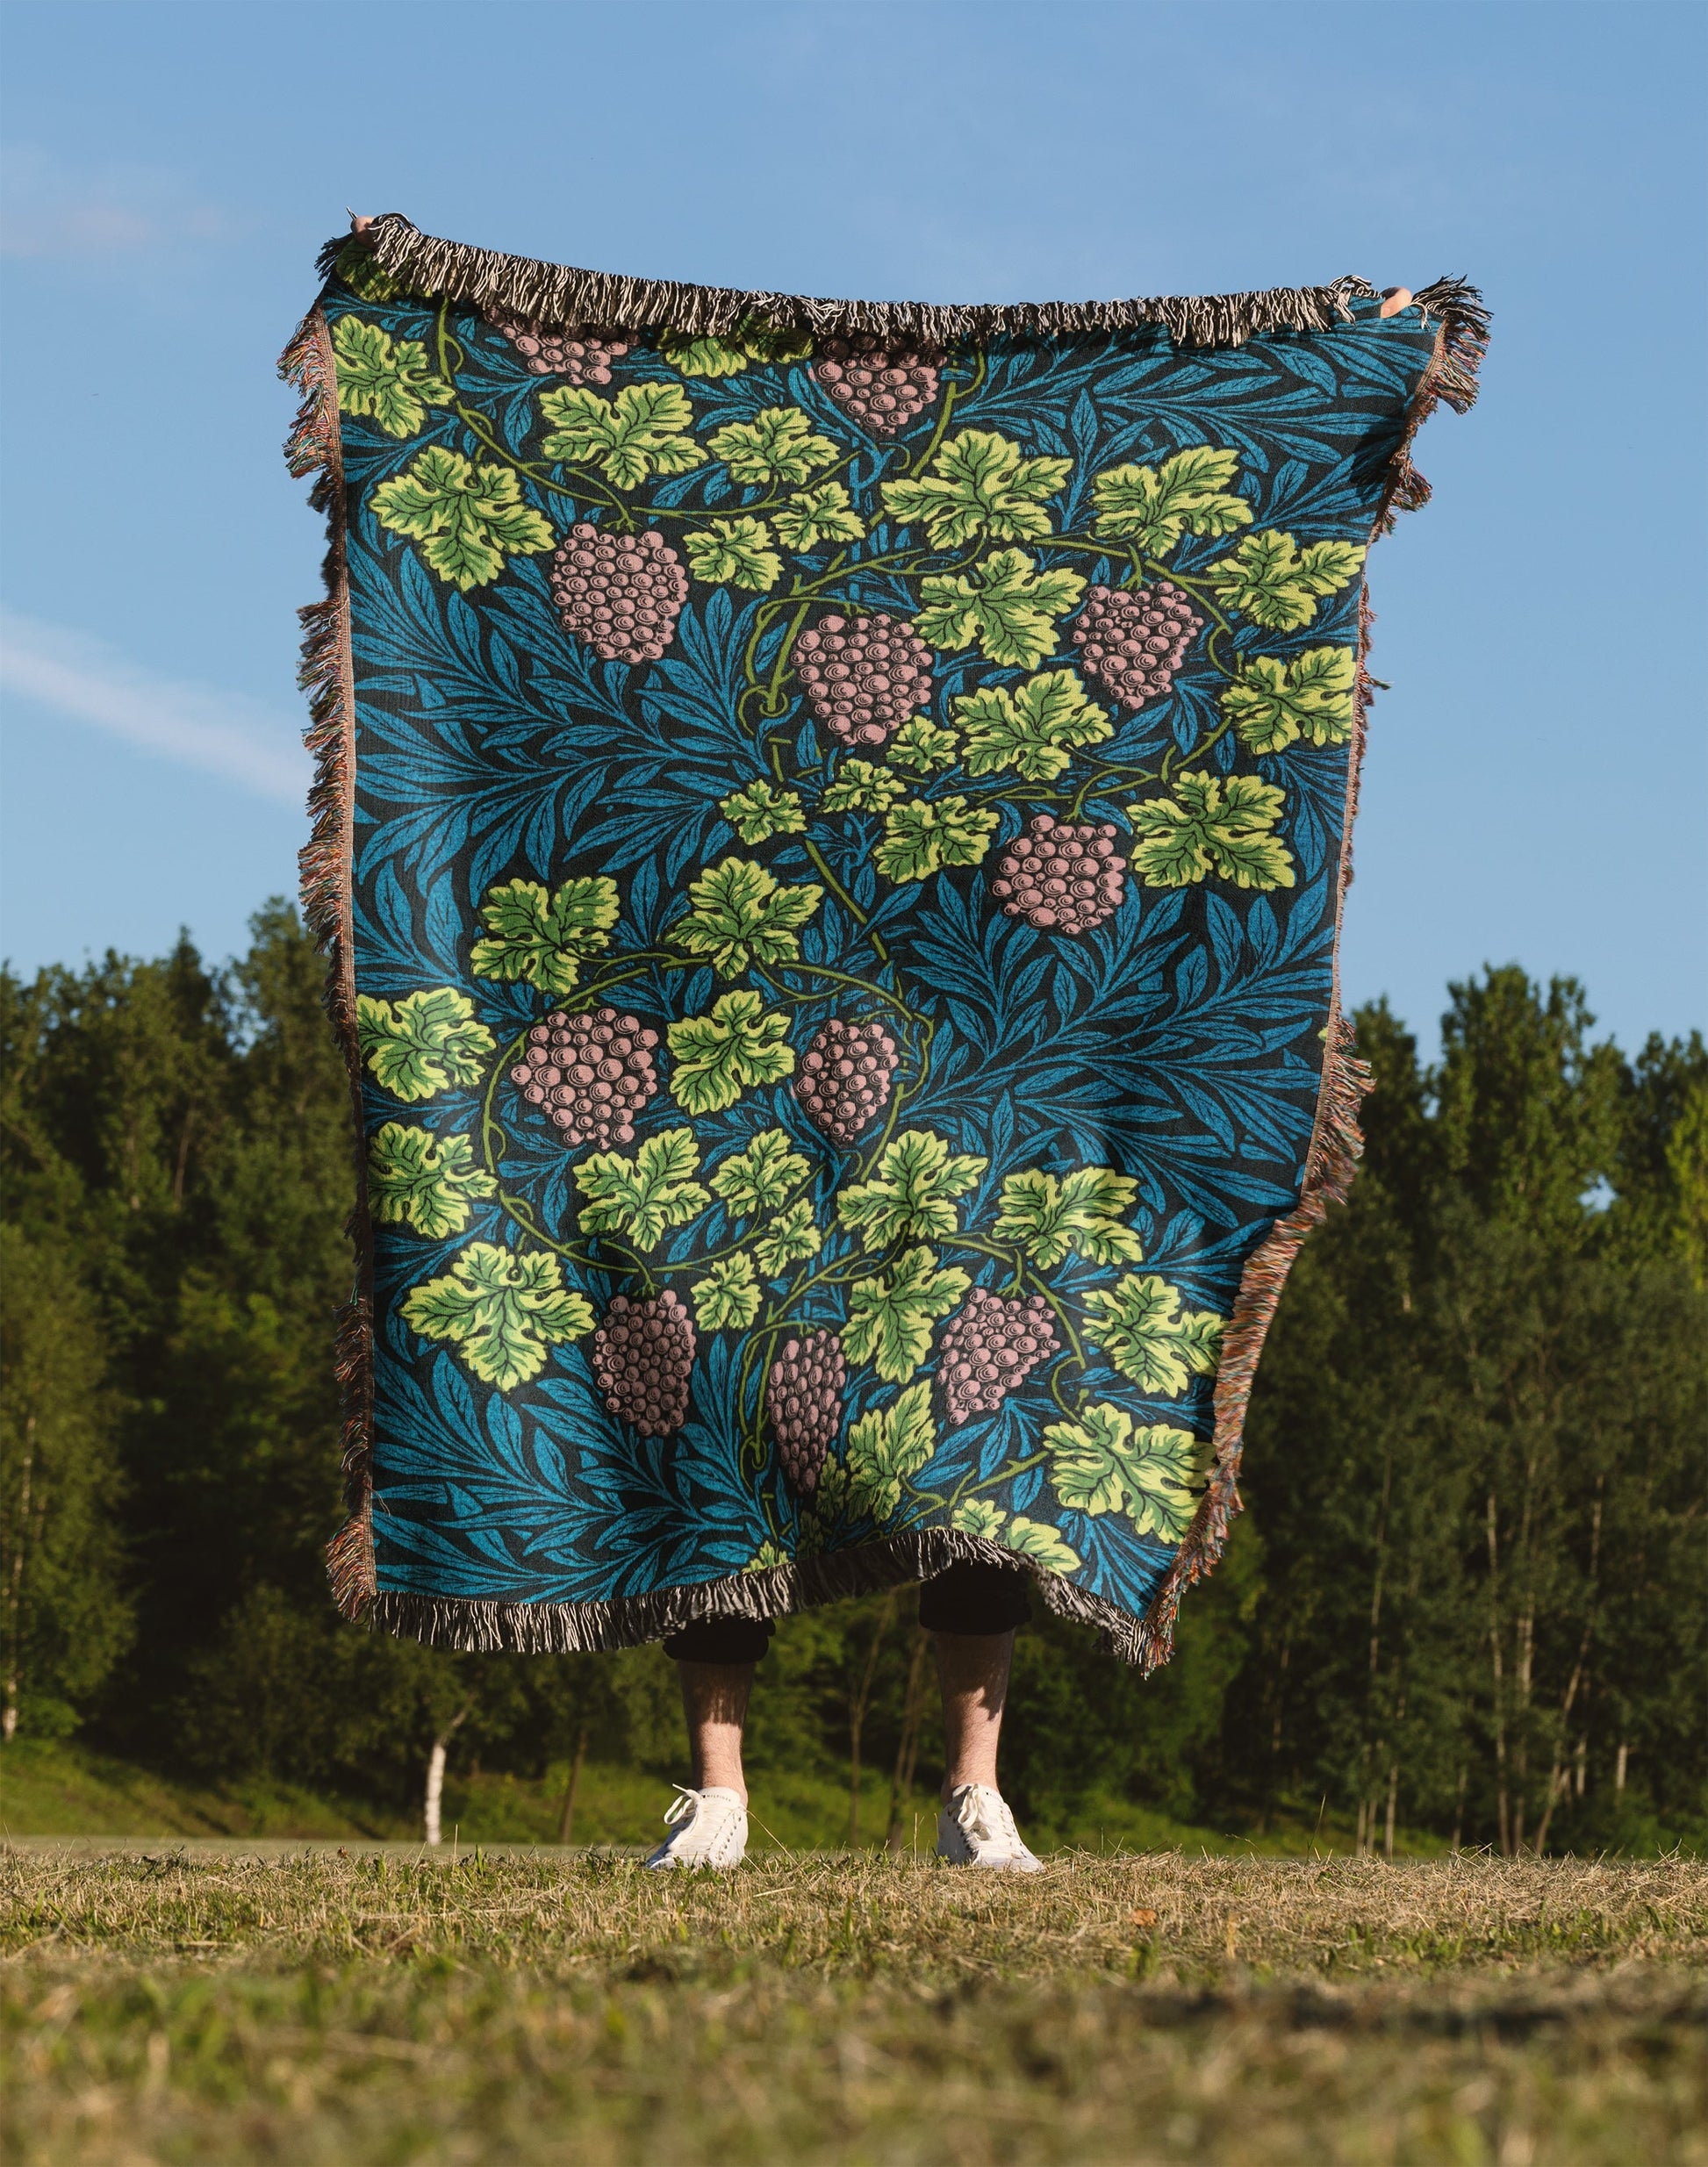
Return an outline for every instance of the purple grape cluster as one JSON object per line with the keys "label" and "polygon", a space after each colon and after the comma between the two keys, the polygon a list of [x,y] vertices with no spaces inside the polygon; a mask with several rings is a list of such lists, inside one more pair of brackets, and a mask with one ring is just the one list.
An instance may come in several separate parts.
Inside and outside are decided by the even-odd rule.
{"label": "purple grape cluster", "polygon": [[815,715],[841,743],[863,747],[882,747],[909,717],[929,705],[932,683],[932,654],[908,624],[881,614],[858,616],[851,623],[839,614],[828,615],[799,636],[794,648],[794,668]]}
{"label": "purple grape cluster", "polygon": [[697,1349],[695,1328],[683,1302],[668,1289],[655,1298],[635,1302],[622,1295],[614,1297],[592,1342],[594,1374],[607,1410],[646,1436],[666,1438],[677,1432],[687,1417],[690,1378]]}
{"label": "purple grape cluster", "polygon": [[531,374],[563,376],[571,385],[606,384],[611,381],[611,364],[630,352],[634,341],[610,332],[576,327],[553,332],[509,311],[492,306],[486,312],[488,321],[503,334],[523,358]]}
{"label": "purple grape cluster", "polygon": [[816,1492],[822,1464],[840,1427],[847,1367],[837,1336],[827,1330],[809,1331],[803,1341],[790,1337],[771,1369],[766,1400],[767,1416],[786,1483],[795,1496],[809,1500]]}
{"label": "purple grape cluster", "polygon": [[568,1146],[596,1142],[604,1148],[634,1140],[633,1119],[658,1088],[652,1053],[659,1034],[642,1026],[635,1016],[603,1007],[595,1013],[572,1015],[556,1011],[529,1030],[524,1059],[511,1069],[510,1076],[527,1103],[542,1109]]}
{"label": "purple grape cluster", "polygon": [[844,411],[874,434],[892,436],[937,400],[939,390],[939,370],[948,357],[943,350],[923,343],[904,342],[886,344],[868,332],[824,341],[817,349],[812,374]]}
{"label": "purple grape cluster", "polygon": [[1113,591],[1101,585],[1091,586],[1072,634],[1085,672],[1123,705],[1134,709],[1168,692],[1188,649],[1204,621],[1181,591],[1166,581],[1134,591]]}
{"label": "purple grape cluster", "polygon": [[958,1426],[974,1415],[992,1413],[1059,1344],[1051,1312],[1044,1296],[1003,1298],[975,1287],[947,1324],[942,1337],[937,1368],[951,1426]]}
{"label": "purple grape cluster", "polygon": [[900,1054],[893,1037],[877,1022],[832,1017],[816,1034],[802,1060],[793,1090],[799,1105],[820,1131],[842,1145],[850,1145],[880,1116],[887,1106]]}
{"label": "purple grape cluster", "polygon": [[672,641],[677,621],[688,592],[688,578],[677,554],[655,529],[635,536],[612,534],[585,522],[575,525],[553,556],[550,580],[559,616],[566,630],[590,645],[601,658],[635,664],[659,659]]}
{"label": "purple grape cluster", "polygon": [[1035,814],[999,860],[990,890],[1008,915],[1022,917],[1035,927],[1074,935],[1084,933],[1110,916],[1123,901],[1126,861],[1116,847],[1116,829],[1111,823],[1059,823],[1051,814]]}

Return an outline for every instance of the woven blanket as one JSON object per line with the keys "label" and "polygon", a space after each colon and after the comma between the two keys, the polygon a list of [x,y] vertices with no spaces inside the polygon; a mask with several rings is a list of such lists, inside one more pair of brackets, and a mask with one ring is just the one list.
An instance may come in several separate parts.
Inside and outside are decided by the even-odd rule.
{"label": "woven blanket", "polygon": [[1395,512],[1425,497],[1409,446],[1433,404],[1469,405],[1486,326],[1474,291],[1444,280],[1387,320],[1366,282],[1203,299],[965,308],[836,302],[613,278],[436,241],[394,214],[323,256],[324,289],[283,363],[305,396],[291,455],[330,516],[328,596],[305,614],[318,780],[304,884],[357,1102],[359,1282],[340,1335],[350,1516],[330,1553],[341,1605],[448,1646],[571,1650],[645,1640],[708,1615],[770,1616],[979,1559],[1030,1572],[1045,1603],[1146,1666],[1166,1656],[1180,1592],[1218,1555],[1236,1498],[1242,1417],[1264,1333],[1297,1243],[1351,1175],[1360,1078],[1337,1005],[1336,945],[1364,718],[1365,551]]}

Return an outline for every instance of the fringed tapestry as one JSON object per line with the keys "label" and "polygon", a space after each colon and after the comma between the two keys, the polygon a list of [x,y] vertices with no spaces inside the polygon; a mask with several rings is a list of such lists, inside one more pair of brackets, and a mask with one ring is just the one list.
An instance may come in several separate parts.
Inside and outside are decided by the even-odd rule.
{"label": "fringed tapestry", "polygon": [[614,278],[444,243],[393,215],[327,252],[324,290],[283,364],[305,398],[291,453],[330,517],[327,599],[305,614],[318,780],[304,886],[358,1104],[360,1283],[341,1332],[350,1518],[331,1550],[340,1604],[442,1645],[550,1651],[640,1642],[710,1615],[770,1616],[980,1559],[1029,1571],[1046,1603],[1146,1667],[1166,1657],[1179,1594],[1218,1555],[1236,1500],[1242,1417],[1265,1331],[1299,1241],[1352,1174],[1362,1076],[1338,1007],[1335,953],[1364,719],[1365,552],[1396,510],[1424,500],[1410,441],[1435,401],[1469,405],[1486,321],[1473,289],[1444,280],[1388,320],[1366,282],[1202,299],[983,308],[846,303]]}

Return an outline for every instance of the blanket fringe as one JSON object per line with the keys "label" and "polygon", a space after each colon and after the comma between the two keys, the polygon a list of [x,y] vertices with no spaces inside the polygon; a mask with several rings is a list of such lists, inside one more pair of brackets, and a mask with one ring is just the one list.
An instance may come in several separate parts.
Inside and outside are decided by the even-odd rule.
{"label": "blanket fringe", "polygon": [[429,1645],[468,1652],[592,1653],[657,1640],[701,1619],[775,1618],[927,1578],[958,1562],[984,1562],[1029,1572],[1043,1601],[1053,1613],[1097,1629],[1109,1650],[1130,1662],[1139,1659],[1142,1627],[1130,1614],[1050,1572],[1029,1566],[1010,1549],[954,1530],[920,1531],[760,1571],[746,1572],[718,1581],[600,1601],[520,1604],[434,1597],[384,1589],[372,1598],[371,1613],[377,1625]]}
{"label": "blanket fringe", "polygon": [[1489,315],[1478,290],[1460,278],[1443,279],[1415,294],[1414,299],[1439,326],[1433,358],[1412,404],[1402,442],[1390,463],[1389,484],[1377,523],[1377,533],[1392,533],[1397,513],[1421,509],[1432,496],[1431,485],[1412,463],[1411,451],[1417,432],[1440,403],[1460,413],[1468,412],[1478,396],[1478,373],[1489,343]]}
{"label": "blanket fringe", "polygon": [[280,375],[299,389],[303,399],[284,449],[291,473],[313,478],[310,503],[329,520],[324,599],[299,611],[303,634],[298,683],[308,698],[310,719],[304,740],[316,764],[309,796],[310,836],[299,854],[300,895],[305,921],[328,963],[323,1001],[345,1060],[350,1087],[356,1199],[348,1229],[357,1261],[356,1288],[337,1319],[334,1360],[341,1396],[341,1459],[348,1518],[327,1550],[334,1601],[346,1617],[359,1618],[376,1589],[371,1515],[372,1312],[370,1241],[368,1223],[349,886],[354,792],[354,688],[350,661],[341,446],[334,370],[324,316],[317,305],[298,329],[279,362]]}
{"label": "blanket fringe", "polygon": [[[1001,305],[940,305],[829,298],[614,276],[455,243],[423,233],[399,212],[377,217],[364,235],[379,265],[403,287],[488,309],[501,308],[540,325],[664,326],[684,334],[724,336],[747,321],[822,336],[857,331],[905,335],[934,343],[1003,334],[1048,335],[1164,326],[1177,343],[1192,346],[1237,345],[1262,332],[1318,332],[1351,319],[1349,302],[1374,293],[1368,283],[1349,275],[1327,285],[1213,296]],[[346,243],[341,236],[321,258],[328,265]]]}
{"label": "blanket fringe", "polygon": [[[1245,1417],[1259,1358],[1291,1265],[1306,1236],[1348,1192],[1362,1148],[1358,1108],[1372,1080],[1341,1012],[1338,979],[1338,916],[1352,875],[1351,842],[1372,683],[1366,665],[1371,616],[1364,593],[1337,909],[1336,970],[1316,1118],[1299,1201],[1248,1259],[1226,1332],[1216,1388],[1211,1479],[1191,1525],[1143,1619],[994,1544],[951,1530],[925,1530],[723,1581],[599,1602],[511,1604],[377,1589],[372,1528],[373,1315],[350,919],[354,732],[341,441],[331,348],[318,305],[288,347],[279,369],[304,394],[286,450],[293,474],[315,477],[311,501],[329,518],[326,599],[305,609],[301,681],[311,702],[307,744],[316,757],[310,840],[301,855],[304,915],[329,960],[326,1003],[351,1074],[358,1192],[350,1230],[360,1263],[356,1290],[339,1317],[337,1345],[348,1518],[327,1553],[340,1611],[437,1647],[533,1653],[593,1651],[657,1640],[699,1618],[774,1616],[927,1577],[961,1560],[1025,1567],[1052,1614],[1094,1627],[1110,1653],[1148,1673],[1169,1659],[1181,1595],[1215,1566],[1240,1505],[1238,1487]],[[936,342],[1005,333],[1052,335],[1161,325],[1180,345],[1236,345],[1263,333],[1324,331],[1350,319],[1349,300],[1374,297],[1368,282],[1347,276],[1328,286],[1188,298],[961,307],[834,300],[614,277],[435,240],[393,212],[376,220],[364,237],[376,262],[401,288],[508,310],[541,325],[659,325],[691,334],[726,334],[748,319],[800,331],[895,333]],[[1394,455],[1374,534],[1391,532],[1397,512],[1419,508],[1432,493],[1410,457],[1417,431],[1440,402],[1462,413],[1475,402],[1489,319],[1478,291],[1460,278],[1442,278],[1412,297],[1438,330],[1435,349]],[[319,269],[328,276],[351,242],[341,234],[322,250]]]}
{"label": "blanket fringe", "polygon": [[[425,234],[400,212],[377,217],[362,238],[382,269],[404,290],[506,311],[540,326],[665,326],[682,334],[722,336],[748,323],[821,336],[857,332],[904,335],[936,344],[1006,334],[1044,336],[1164,326],[1176,344],[1188,347],[1237,346],[1264,334],[1323,332],[1352,319],[1351,301],[1374,298],[1375,288],[1351,274],[1326,284],[1219,295],[998,305],[942,305],[820,298],[614,276],[469,246]],[[1487,319],[1477,292],[1461,279],[1442,278],[1413,296],[1426,315],[1447,325],[1452,362],[1439,395],[1468,405]],[[320,256],[322,276],[329,275],[350,241],[341,234],[328,241]]]}

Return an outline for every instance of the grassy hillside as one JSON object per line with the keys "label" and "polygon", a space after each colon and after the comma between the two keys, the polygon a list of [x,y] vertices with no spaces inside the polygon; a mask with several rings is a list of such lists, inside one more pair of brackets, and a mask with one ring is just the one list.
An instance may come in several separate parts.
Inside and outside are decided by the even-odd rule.
{"label": "grassy hillside", "polygon": [[[70,1743],[19,1740],[0,1750],[0,1831],[12,1836],[245,1837],[412,1841],[421,1833],[420,1818],[276,1785],[206,1787],[169,1779]],[[1121,1799],[1093,1798],[1061,1825],[1029,1824],[1027,1833],[1040,1845],[1100,1850],[1171,1848],[1294,1856],[1351,1850],[1348,1831],[1332,1825],[1284,1826],[1256,1838],[1185,1824]],[[561,1764],[535,1782],[502,1775],[449,1776],[443,1812],[445,1835],[465,1844],[556,1842],[568,1769]],[[669,1783],[637,1769],[588,1763],[578,1785],[572,1834],[576,1843],[652,1844],[662,1833],[662,1813],[671,1795]],[[848,1836],[848,1790],[809,1776],[770,1776],[754,1791],[754,1848],[840,1848]],[[936,1795],[920,1791],[902,1813],[903,1847],[929,1852],[935,1838]],[[874,1771],[863,1787],[861,1835],[867,1846],[882,1841],[888,1811],[888,1783]],[[1403,1835],[1399,1848],[1405,1855],[1437,1856],[1445,1849],[1439,1839]]]}

